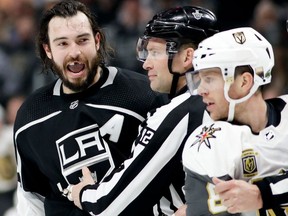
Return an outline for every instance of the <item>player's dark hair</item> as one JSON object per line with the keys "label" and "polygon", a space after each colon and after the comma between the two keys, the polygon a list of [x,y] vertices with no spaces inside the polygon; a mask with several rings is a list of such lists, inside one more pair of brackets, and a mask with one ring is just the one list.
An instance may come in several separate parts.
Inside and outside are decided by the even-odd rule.
{"label": "player's dark hair", "polygon": [[237,66],[235,69],[235,73],[234,78],[236,78],[236,76],[241,75],[245,72],[249,72],[254,78],[254,73],[252,67],[249,65],[240,65],[242,66]]}
{"label": "player's dark hair", "polygon": [[79,11],[85,14],[90,22],[93,34],[99,33],[101,38],[100,41],[99,57],[101,58],[101,64],[104,65],[108,58],[112,56],[113,50],[107,41],[105,35],[99,26],[95,16],[91,12],[88,7],[84,4],[75,0],[64,0],[66,1],[61,1],[53,6],[52,8],[48,10],[44,13],[40,22],[40,29],[37,38],[36,46],[38,54],[42,61],[44,65],[44,69],[52,69],[52,61],[48,58],[42,44],[47,44],[50,46],[49,42],[48,29],[48,25],[52,18],[57,17],[63,17],[63,18],[75,16],[77,13]]}

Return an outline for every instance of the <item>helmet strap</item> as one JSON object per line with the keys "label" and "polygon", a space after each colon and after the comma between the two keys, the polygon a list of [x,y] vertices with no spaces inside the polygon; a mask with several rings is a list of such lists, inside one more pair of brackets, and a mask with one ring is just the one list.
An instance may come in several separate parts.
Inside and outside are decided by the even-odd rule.
{"label": "helmet strap", "polygon": [[169,71],[173,76],[171,86],[169,96],[168,94],[169,99],[173,99],[171,98],[175,97],[177,88],[178,81],[180,76],[185,76],[185,73],[181,74],[178,72],[176,72],[172,71],[172,67],[173,59],[174,54],[169,53],[168,63],[168,67]]}
{"label": "helmet strap", "polygon": [[169,54],[168,62],[168,66],[169,72],[173,75],[170,91],[169,96],[168,94],[169,99],[171,99],[176,95],[176,91],[178,82],[180,75],[179,73],[176,73],[172,71],[172,67],[173,59],[174,54]]}
{"label": "helmet strap", "polygon": [[232,122],[234,118],[235,108],[235,104],[236,104],[234,100],[233,100],[229,102],[229,108],[227,121],[230,122]]}
{"label": "helmet strap", "polygon": [[171,99],[176,95],[176,91],[177,85],[180,75],[176,73],[173,73],[172,83],[171,86],[169,96],[168,94],[169,99]]}
{"label": "helmet strap", "polygon": [[225,83],[224,88],[224,95],[226,99],[229,103],[229,109],[227,121],[232,122],[234,119],[235,109],[235,105],[239,103],[241,103],[245,101],[251,97],[257,90],[259,86],[259,85],[255,83],[248,94],[245,96],[241,98],[237,99],[231,99],[228,94],[229,88],[230,88],[230,84]]}

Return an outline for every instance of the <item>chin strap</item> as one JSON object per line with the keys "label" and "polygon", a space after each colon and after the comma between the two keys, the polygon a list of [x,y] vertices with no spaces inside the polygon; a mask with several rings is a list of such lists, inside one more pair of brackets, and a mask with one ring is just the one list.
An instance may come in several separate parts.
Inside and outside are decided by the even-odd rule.
{"label": "chin strap", "polygon": [[[184,76],[185,76],[185,73],[173,72],[172,70],[173,54],[170,54],[169,57],[168,62],[168,66],[169,72],[173,75],[170,91],[169,96],[168,94],[169,99],[171,99],[176,96],[177,85],[179,80],[179,77]],[[188,71],[192,70],[190,69],[188,70],[186,71]]]}
{"label": "chin strap", "polygon": [[230,84],[225,83],[224,88],[224,95],[226,99],[229,103],[229,109],[228,114],[227,121],[232,122],[234,119],[235,109],[235,105],[239,103],[241,103],[249,99],[257,90],[259,86],[260,85],[254,84],[249,93],[245,96],[241,98],[237,99],[232,99],[230,98],[228,93],[230,88]]}
{"label": "chin strap", "polygon": [[171,99],[175,96],[176,92],[177,84],[179,79],[179,75],[178,75],[172,71],[172,67],[173,57],[174,55],[170,53],[168,57],[168,68],[169,72],[173,75],[172,81],[170,89],[170,92],[168,96],[170,100]]}
{"label": "chin strap", "polygon": [[173,58],[174,54],[169,54],[168,62],[168,66],[169,72],[173,75],[169,96],[168,94],[169,99],[173,99],[171,98],[175,97],[177,88],[178,81],[180,76],[182,76],[186,74],[182,74],[175,72],[172,71],[172,66]]}
{"label": "chin strap", "polygon": [[173,99],[171,98],[175,97],[176,93],[177,85],[180,75],[176,73],[173,73],[172,83],[171,85],[170,92],[168,96],[169,96],[169,99]]}
{"label": "chin strap", "polygon": [[231,101],[229,104],[229,108],[227,121],[230,122],[232,122],[234,119],[235,107],[235,103],[236,105],[235,101]]}

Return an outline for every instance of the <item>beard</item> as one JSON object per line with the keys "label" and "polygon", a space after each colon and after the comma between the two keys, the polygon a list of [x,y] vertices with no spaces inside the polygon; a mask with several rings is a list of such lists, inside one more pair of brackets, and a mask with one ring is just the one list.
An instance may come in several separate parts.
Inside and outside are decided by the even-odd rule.
{"label": "beard", "polygon": [[97,69],[101,62],[101,59],[97,56],[96,56],[92,59],[91,64],[91,68],[88,68],[88,72],[87,76],[85,80],[80,80],[79,82],[75,83],[71,82],[65,77],[63,72],[61,68],[57,65],[53,59],[51,60],[52,62],[52,67],[53,71],[57,74],[62,81],[64,86],[66,86],[66,87],[74,92],[79,92],[83,91],[87,89],[93,84],[94,80],[95,77],[97,73]]}

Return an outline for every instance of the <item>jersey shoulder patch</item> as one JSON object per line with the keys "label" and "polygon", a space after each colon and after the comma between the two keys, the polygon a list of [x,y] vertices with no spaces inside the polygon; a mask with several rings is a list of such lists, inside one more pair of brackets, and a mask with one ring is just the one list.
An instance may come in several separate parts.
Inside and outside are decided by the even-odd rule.
{"label": "jersey shoulder patch", "polygon": [[186,142],[183,151],[182,157],[184,166],[193,171],[206,175],[213,175],[217,172],[224,172],[229,166],[233,166],[233,161],[237,155],[241,152],[243,137],[243,133],[249,133],[250,129],[246,126],[233,125],[228,122],[220,121],[215,122],[207,122],[198,127],[189,137]]}

